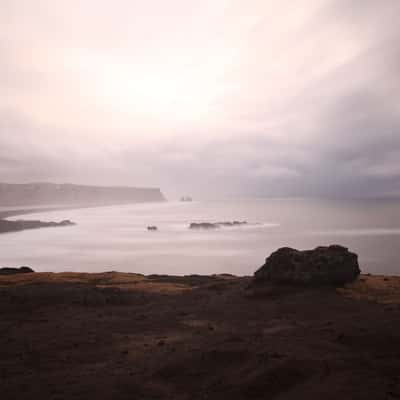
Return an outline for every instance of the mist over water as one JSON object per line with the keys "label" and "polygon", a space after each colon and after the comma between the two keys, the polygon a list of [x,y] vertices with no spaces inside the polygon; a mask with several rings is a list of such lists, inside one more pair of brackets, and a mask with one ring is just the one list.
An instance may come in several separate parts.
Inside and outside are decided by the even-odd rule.
{"label": "mist over water", "polygon": [[[70,227],[30,230],[2,235],[0,243],[0,266],[16,266],[27,265],[37,271],[68,271],[95,272],[115,270],[128,272],[170,274],[197,274],[230,273],[240,275],[252,274],[270,253],[280,247],[287,246],[303,249],[330,244],[341,244],[358,253],[362,272],[393,274],[399,274],[398,251],[400,244],[400,203],[393,200],[362,200],[254,199],[225,201],[152,203],[58,211],[19,216],[12,219],[39,219],[45,221],[56,221],[69,219],[78,224]],[[195,231],[187,229],[191,222],[212,222],[246,220],[250,225],[206,231]],[[159,231],[153,232],[147,231],[147,225],[156,225]]]}

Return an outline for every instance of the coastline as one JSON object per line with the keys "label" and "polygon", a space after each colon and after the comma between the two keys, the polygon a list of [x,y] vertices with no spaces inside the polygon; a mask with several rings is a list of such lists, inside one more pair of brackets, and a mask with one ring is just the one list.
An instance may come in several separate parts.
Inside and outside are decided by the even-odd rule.
{"label": "coastline", "polygon": [[58,227],[71,226],[76,224],[68,220],[64,220],[59,222],[49,221],[34,220],[30,219],[26,220],[8,220],[7,218],[20,215],[39,213],[43,212],[52,211],[66,210],[71,209],[75,209],[78,207],[44,207],[46,208],[20,209],[15,209],[3,211],[0,211],[0,234],[14,233],[19,232],[26,230],[40,229],[44,228],[53,227]]}
{"label": "coastline", "polygon": [[0,210],[0,220],[3,219],[16,216],[30,214],[45,212],[54,211],[60,211],[64,210],[81,208],[83,207],[59,207],[54,207],[32,208],[27,208],[15,209],[13,208],[9,210]]}
{"label": "coastline", "polygon": [[[64,206],[66,205],[48,206],[40,206],[32,208],[28,206],[26,207],[16,209],[11,207],[6,210],[0,210],[0,219],[4,219],[20,215],[32,214],[46,212],[57,211],[70,210],[92,208],[109,207],[123,205],[143,204],[143,202],[137,202],[135,203],[117,203],[107,204],[87,204]],[[151,203],[150,201],[145,203]]]}
{"label": "coastline", "polygon": [[[91,208],[108,207],[122,205],[143,204],[143,202],[137,202],[135,203],[124,203],[102,204],[88,204],[80,205],[62,206],[64,205],[56,206],[49,206],[29,208],[20,208],[16,209],[11,207],[10,209],[4,210],[0,210],[0,234],[7,233],[17,232],[28,229],[39,229],[45,227],[47,227],[46,224],[52,224],[51,222],[26,220],[25,221],[29,223],[36,223],[37,226],[32,226],[28,228],[19,229],[12,227],[13,221],[8,221],[7,218],[13,217],[21,215],[27,215],[46,212],[56,211],[71,210]],[[58,226],[64,226],[59,223],[54,223],[60,225]],[[3,223],[7,221],[7,224]],[[58,225],[52,225],[57,227]],[[147,203],[152,203],[150,202],[144,202]]]}

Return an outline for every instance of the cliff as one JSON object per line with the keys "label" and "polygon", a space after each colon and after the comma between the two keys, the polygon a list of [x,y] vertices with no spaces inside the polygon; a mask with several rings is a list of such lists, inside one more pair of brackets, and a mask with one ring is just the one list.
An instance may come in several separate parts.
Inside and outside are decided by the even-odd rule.
{"label": "cliff", "polygon": [[92,186],[68,184],[40,183],[16,184],[0,183],[0,206],[15,206],[38,205],[95,205],[122,204],[144,202],[157,202],[166,201],[159,188],[110,187],[100,186]]}

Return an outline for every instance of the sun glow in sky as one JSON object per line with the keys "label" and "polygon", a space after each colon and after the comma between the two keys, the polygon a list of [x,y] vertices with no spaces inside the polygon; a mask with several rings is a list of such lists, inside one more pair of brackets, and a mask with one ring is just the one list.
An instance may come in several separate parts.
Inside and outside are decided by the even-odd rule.
{"label": "sun glow in sky", "polygon": [[91,83],[94,87],[95,99],[102,106],[115,112],[123,113],[132,117],[153,119],[165,121],[197,121],[202,118],[207,118],[207,114],[212,110],[213,104],[221,93],[217,93],[221,89],[211,72],[185,69],[178,63],[163,67],[150,65],[146,66],[125,65],[121,63],[104,63],[100,69],[92,68],[96,72]]}

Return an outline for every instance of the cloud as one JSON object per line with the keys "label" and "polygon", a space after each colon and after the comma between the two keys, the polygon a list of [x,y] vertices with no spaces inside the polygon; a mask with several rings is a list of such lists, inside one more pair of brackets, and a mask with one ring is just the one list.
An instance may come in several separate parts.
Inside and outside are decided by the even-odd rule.
{"label": "cloud", "polygon": [[400,3],[396,0],[381,2],[370,0],[303,0],[276,2],[234,0],[195,2],[174,0],[165,5],[161,2],[137,3],[122,0],[100,2],[5,0],[0,23],[0,91],[5,94],[0,100],[0,180],[14,181],[47,180],[95,183],[160,186],[171,195],[190,193],[196,196],[251,195],[297,196],[302,195],[373,196],[400,193],[400,168],[397,160],[400,153],[400,31],[396,18],[400,12]]}

